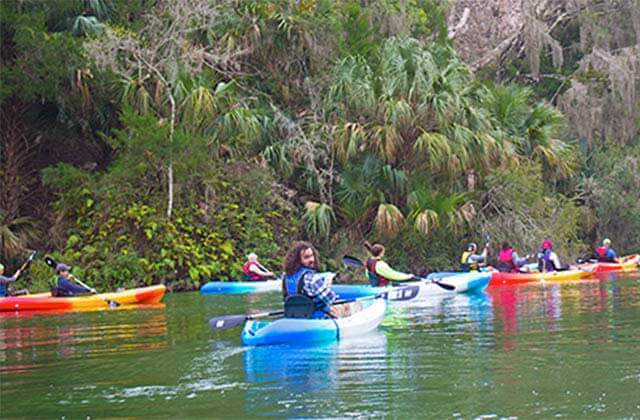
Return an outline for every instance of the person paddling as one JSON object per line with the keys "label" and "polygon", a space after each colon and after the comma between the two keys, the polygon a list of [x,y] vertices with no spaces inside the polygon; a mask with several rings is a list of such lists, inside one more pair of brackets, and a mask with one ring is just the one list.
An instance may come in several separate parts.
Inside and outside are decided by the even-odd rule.
{"label": "person paddling", "polygon": [[312,300],[314,307],[312,318],[318,319],[349,316],[351,310],[350,305],[344,305],[332,306],[337,300],[337,294],[331,289],[334,273],[318,273],[319,267],[319,253],[311,243],[304,241],[296,241],[286,255],[283,267],[285,272],[283,280],[283,293],[285,300],[289,297],[295,295],[304,295]]}
{"label": "person paddling", "polygon": [[611,240],[607,238],[603,239],[602,246],[595,249],[595,256],[599,262],[616,262],[617,256],[615,251],[611,247]]}
{"label": "person paddling", "polygon": [[553,243],[549,240],[544,240],[542,244],[541,249],[537,256],[538,260],[538,270],[541,272],[562,271],[568,268],[562,265],[558,256],[553,250]]}
{"label": "person paddling", "polygon": [[21,274],[21,269],[19,269],[11,276],[5,276],[4,273],[5,269],[4,265],[0,263],[0,297],[5,297],[9,296],[9,284],[15,282]]}
{"label": "person paddling", "polygon": [[367,275],[371,286],[376,287],[386,286],[393,281],[405,281],[414,279],[413,275],[397,271],[391,268],[387,263],[382,260],[385,252],[385,247],[379,243],[374,243],[372,246],[368,241],[364,241],[364,245],[371,255],[367,260],[366,267]]}
{"label": "person paddling", "polygon": [[246,256],[248,260],[242,267],[243,272],[247,280],[252,281],[264,281],[270,279],[275,278],[275,274],[267,269],[258,262],[258,257],[255,253],[251,253]]}
{"label": "person paddling", "polygon": [[507,241],[502,243],[502,247],[498,257],[498,264],[497,269],[501,272],[520,272],[522,267],[528,262],[529,255],[523,257],[519,257],[517,253],[513,249]]}
{"label": "person paddling", "polygon": [[56,272],[58,275],[57,284],[54,295],[62,297],[70,297],[89,294],[95,294],[97,290],[90,288],[83,284],[70,273],[70,267],[62,262],[56,265]]}
{"label": "person paddling", "polygon": [[471,242],[468,246],[466,251],[462,254],[460,262],[461,262],[461,271],[465,272],[474,271],[478,271],[479,267],[483,265],[486,262],[488,254],[488,242],[485,246],[481,254],[477,254],[478,247],[476,243]]}

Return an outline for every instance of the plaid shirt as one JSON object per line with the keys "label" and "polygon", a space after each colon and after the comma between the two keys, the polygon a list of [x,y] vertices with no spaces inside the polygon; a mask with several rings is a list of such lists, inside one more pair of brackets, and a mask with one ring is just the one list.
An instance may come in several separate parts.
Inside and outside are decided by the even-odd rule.
{"label": "plaid shirt", "polygon": [[337,298],[336,294],[327,283],[324,274],[318,273],[308,273],[303,278],[303,293],[312,298],[312,299],[317,308],[329,307]]}

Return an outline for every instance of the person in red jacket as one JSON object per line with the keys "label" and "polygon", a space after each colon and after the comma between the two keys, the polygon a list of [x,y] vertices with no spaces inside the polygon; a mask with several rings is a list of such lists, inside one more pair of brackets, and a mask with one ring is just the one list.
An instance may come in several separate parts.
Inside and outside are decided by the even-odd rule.
{"label": "person in red jacket", "polygon": [[275,274],[267,269],[258,262],[258,258],[255,253],[251,253],[247,255],[248,261],[243,265],[242,269],[245,276],[249,281],[262,281],[270,279],[275,278]]}
{"label": "person in red jacket", "polygon": [[602,243],[602,246],[595,249],[595,256],[599,262],[615,262],[617,256],[615,252],[611,247],[611,239],[605,238]]}
{"label": "person in red jacket", "polygon": [[529,257],[528,255],[524,257],[519,257],[517,253],[513,249],[508,242],[502,242],[502,247],[498,257],[498,267],[497,267],[500,272],[519,272],[522,266],[526,264]]}

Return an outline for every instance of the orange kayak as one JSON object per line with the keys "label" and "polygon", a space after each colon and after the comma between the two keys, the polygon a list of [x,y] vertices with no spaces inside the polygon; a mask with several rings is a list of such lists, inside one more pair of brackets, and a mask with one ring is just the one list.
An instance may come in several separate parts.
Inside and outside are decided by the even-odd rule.
{"label": "orange kayak", "polygon": [[515,273],[493,272],[489,286],[492,287],[506,285],[516,285],[540,282],[557,282],[578,280],[589,277],[593,273],[579,269],[581,270],[575,270],[559,271],[542,273],[538,272],[526,273]]}
{"label": "orange kayak", "polygon": [[156,285],[147,287],[125,290],[125,291],[73,297],[52,297],[50,293],[46,293],[0,298],[0,311],[32,311],[63,310],[70,311],[77,310],[100,309],[109,308],[115,302],[120,305],[139,304],[152,304],[159,303],[163,297],[166,289],[164,285]]}
{"label": "orange kayak", "polygon": [[581,268],[596,273],[619,272],[624,272],[637,271],[640,263],[640,254],[634,254],[618,258],[616,262],[599,262],[580,265]]}

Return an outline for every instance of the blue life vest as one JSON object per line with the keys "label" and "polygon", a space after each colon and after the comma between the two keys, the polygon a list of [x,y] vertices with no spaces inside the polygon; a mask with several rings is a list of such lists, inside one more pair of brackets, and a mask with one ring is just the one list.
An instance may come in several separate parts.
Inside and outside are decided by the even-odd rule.
{"label": "blue life vest", "polygon": [[285,276],[284,281],[285,282],[284,293],[285,297],[292,295],[299,294],[303,294],[303,284],[302,277],[308,273],[313,273],[316,271],[307,267],[301,267],[298,271],[291,275]]}
{"label": "blue life vest", "polygon": [[304,282],[303,277],[309,273],[315,273],[316,271],[307,267],[301,267],[298,271],[291,275],[284,276],[284,298],[298,294],[310,297],[313,301],[315,310],[311,318],[318,319],[326,318],[329,311],[329,309],[325,303],[316,297],[306,295],[303,290]]}
{"label": "blue life vest", "polygon": [[0,297],[4,297],[8,296],[8,289],[6,284],[4,283],[0,283]]}

